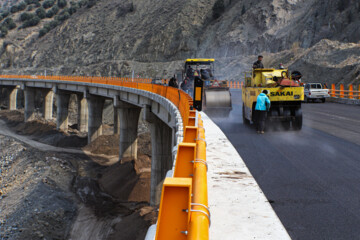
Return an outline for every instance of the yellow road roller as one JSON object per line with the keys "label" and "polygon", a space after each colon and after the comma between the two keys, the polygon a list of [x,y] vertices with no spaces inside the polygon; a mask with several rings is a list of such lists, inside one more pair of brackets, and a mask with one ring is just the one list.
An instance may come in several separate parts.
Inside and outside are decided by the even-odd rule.
{"label": "yellow road roller", "polygon": [[197,80],[201,79],[201,83],[203,90],[201,93],[202,106],[195,107],[199,110],[203,109],[205,112],[209,113],[213,117],[227,117],[232,109],[231,96],[227,80],[220,80],[215,77],[215,67],[214,65],[215,59],[196,58],[198,59],[186,59],[184,67],[183,76],[183,83],[185,83],[189,86],[185,88],[193,98],[195,100],[199,97],[194,89],[196,89],[197,84]]}
{"label": "yellow road roller", "polygon": [[254,116],[257,97],[263,90],[267,90],[269,98],[271,102],[271,107],[267,115],[267,126],[273,123],[280,123],[285,130],[292,128],[299,131],[302,127],[302,116],[301,103],[304,99],[304,89],[296,78],[292,77],[287,69],[277,69],[269,68],[267,69],[254,69],[250,72],[245,73],[245,83],[242,92],[242,96],[243,104],[242,108],[243,122],[248,125],[251,121],[255,122]]}

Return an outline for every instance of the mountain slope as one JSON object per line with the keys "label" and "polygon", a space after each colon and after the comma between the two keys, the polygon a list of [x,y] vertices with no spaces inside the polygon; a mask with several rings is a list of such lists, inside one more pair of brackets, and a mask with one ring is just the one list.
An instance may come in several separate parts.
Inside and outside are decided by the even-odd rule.
{"label": "mountain slope", "polygon": [[[298,55],[319,44],[325,45],[318,49],[318,58],[327,57],[326,51],[342,51],[343,56],[334,55],[351,59],[348,71],[355,71],[360,62],[353,51],[358,52],[359,45],[351,45],[360,41],[360,3],[355,0],[306,0],[263,0],[255,2],[250,0],[191,0],[185,1],[167,0],[156,1],[138,0],[100,0],[91,8],[82,8],[70,18],[41,38],[30,30],[19,40],[14,36],[4,39],[0,59],[4,63],[3,72],[41,73],[46,69],[49,74],[63,74],[117,76],[128,76],[134,69],[137,75],[151,77],[172,75],[175,69],[179,69],[183,60],[190,57],[215,57],[221,60],[218,67],[220,74],[230,79],[240,79],[244,70],[248,70],[258,53],[262,53],[272,59],[271,63],[275,66],[281,61],[289,66],[304,69],[304,76],[310,78],[330,79],[333,75],[327,76],[327,71],[318,73],[308,66],[319,64],[310,53],[303,55]],[[341,81],[348,82],[354,81],[354,75],[348,75]],[[329,39],[331,44],[318,43],[323,39]],[[335,67],[339,74],[334,74],[340,76],[343,69]],[[349,51],[340,50],[346,44]],[[327,68],[333,68],[330,62]],[[290,50],[301,49],[295,52]]]}

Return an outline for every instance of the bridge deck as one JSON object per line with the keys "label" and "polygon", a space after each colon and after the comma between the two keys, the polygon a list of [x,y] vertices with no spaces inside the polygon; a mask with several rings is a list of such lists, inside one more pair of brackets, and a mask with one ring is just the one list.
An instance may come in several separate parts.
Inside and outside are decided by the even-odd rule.
{"label": "bridge deck", "polygon": [[210,229],[210,239],[232,240],[235,239],[291,239],[282,224],[251,174],[242,159],[228,139],[216,124],[205,114],[201,113],[206,131],[207,147],[207,161],[209,166],[208,175],[208,184],[209,204],[212,216],[212,221]]}

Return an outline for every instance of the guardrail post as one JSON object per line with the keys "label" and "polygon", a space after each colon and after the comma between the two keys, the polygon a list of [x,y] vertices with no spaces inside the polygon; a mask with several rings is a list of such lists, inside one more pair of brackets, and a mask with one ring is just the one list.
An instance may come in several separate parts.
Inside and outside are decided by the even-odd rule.
{"label": "guardrail post", "polygon": [[344,98],[344,84],[340,84],[340,98]]}
{"label": "guardrail post", "polygon": [[335,84],[331,84],[331,97],[335,97],[336,96],[335,93]]}
{"label": "guardrail post", "polygon": [[349,99],[353,99],[353,86],[351,83],[349,86],[349,92],[348,97]]}
{"label": "guardrail post", "polygon": [[197,142],[196,140],[197,151],[196,158],[194,162],[193,192],[193,196],[191,214],[189,232],[189,240],[209,240],[210,212],[208,206],[207,178],[206,150],[205,133],[202,121],[199,117],[199,124]]}
{"label": "guardrail post", "polygon": [[189,223],[191,204],[192,182],[191,178],[166,178],[163,185],[160,205],[155,240],[187,240],[188,228],[188,221]]}
{"label": "guardrail post", "polygon": [[360,99],[360,85],[359,83],[358,90],[358,99]]}

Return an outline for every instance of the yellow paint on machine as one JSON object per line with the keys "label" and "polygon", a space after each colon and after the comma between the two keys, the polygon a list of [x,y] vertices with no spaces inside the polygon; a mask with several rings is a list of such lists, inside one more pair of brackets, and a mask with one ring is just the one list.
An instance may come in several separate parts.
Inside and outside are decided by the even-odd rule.
{"label": "yellow paint on machine", "polygon": [[195,101],[201,101],[202,90],[201,87],[196,87],[195,90]]}

